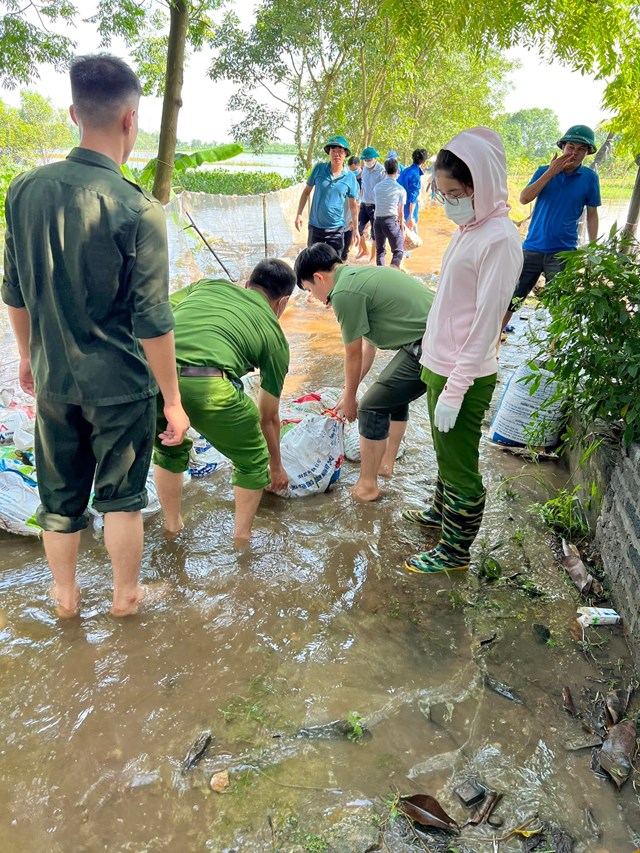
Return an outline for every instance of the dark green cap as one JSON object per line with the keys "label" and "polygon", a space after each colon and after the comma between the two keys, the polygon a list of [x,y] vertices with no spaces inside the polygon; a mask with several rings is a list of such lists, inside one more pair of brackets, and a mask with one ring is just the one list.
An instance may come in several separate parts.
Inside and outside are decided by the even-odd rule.
{"label": "dark green cap", "polygon": [[589,145],[589,154],[594,154],[596,150],[594,133],[592,129],[584,125],[576,125],[571,127],[557,143],[558,148],[562,148],[563,143],[572,142],[578,144]]}
{"label": "dark green cap", "polygon": [[335,146],[339,146],[345,149],[347,157],[351,152],[347,141],[344,137],[339,135],[336,135],[329,138],[326,143],[324,147],[325,153],[329,154],[330,147]]}

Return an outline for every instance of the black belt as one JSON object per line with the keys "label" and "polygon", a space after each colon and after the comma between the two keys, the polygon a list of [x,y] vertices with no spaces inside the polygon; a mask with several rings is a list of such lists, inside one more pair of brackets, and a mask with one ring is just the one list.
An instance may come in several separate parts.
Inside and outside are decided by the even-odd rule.
{"label": "black belt", "polygon": [[179,366],[179,375],[185,377],[219,377],[226,378],[227,374],[221,369],[217,367],[201,366],[187,366]]}
{"label": "black belt", "polygon": [[375,219],[384,220],[393,220],[398,221],[398,217],[395,215],[388,215],[390,216],[385,216],[375,217]]}

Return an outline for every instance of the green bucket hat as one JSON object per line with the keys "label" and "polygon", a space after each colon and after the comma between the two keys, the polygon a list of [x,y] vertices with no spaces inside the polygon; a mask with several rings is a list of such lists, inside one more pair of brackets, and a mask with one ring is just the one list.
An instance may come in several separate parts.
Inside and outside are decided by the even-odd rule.
{"label": "green bucket hat", "polygon": [[560,149],[564,143],[571,142],[579,144],[589,145],[589,155],[596,153],[595,139],[593,130],[587,126],[583,125],[575,125],[570,128],[556,144]]}
{"label": "green bucket hat", "polygon": [[339,146],[345,149],[346,153],[346,156],[349,156],[351,152],[347,141],[344,137],[339,135],[336,135],[329,138],[326,143],[324,147],[325,153],[329,154],[330,147],[335,146]]}
{"label": "green bucket hat", "polygon": [[371,159],[378,158],[379,155],[375,148],[371,147],[367,147],[363,149],[361,155],[361,159]]}

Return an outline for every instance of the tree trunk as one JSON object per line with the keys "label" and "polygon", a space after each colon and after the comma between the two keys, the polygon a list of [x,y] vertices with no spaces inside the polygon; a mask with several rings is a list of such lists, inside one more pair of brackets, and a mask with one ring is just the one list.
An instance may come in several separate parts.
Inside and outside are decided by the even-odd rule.
{"label": "tree trunk", "polygon": [[163,204],[169,202],[176,147],[178,117],[182,102],[181,95],[182,91],[185,48],[189,19],[189,7],[188,0],[170,0],[170,28],[169,32],[163,104],[156,173],[153,188],[153,195]]}
{"label": "tree trunk", "polygon": [[591,169],[598,172],[600,165],[610,158],[612,153],[613,141],[616,134],[609,133],[605,141],[598,150],[590,166]]}
{"label": "tree trunk", "polygon": [[636,235],[640,210],[640,155],[635,157],[635,162],[638,167],[635,183],[631,198],[627,220],[623,230],[632,240],[629,241],[629,245],[627,251],[630,253],[635,250],[632,241]]}
{"label": "tree trunk", "polygon": [[367,89],[367,67],[364,46],[360,47],[360,69],[362,85],[361,97],[362,99],[362,126],[363,148],[370,145],[369,118],[369,107]]}

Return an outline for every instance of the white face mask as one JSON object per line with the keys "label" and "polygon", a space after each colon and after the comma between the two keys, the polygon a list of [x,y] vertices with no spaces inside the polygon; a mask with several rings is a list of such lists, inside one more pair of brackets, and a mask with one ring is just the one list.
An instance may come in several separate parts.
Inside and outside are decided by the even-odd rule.
{"label": "white face mask", "polygon": [[475,212],[473,206],[473,196],[463,197],[458,200],[457,204],[453,204],[445,198],[444,207],[445,216],[459,226],[463,226],[471,222],[475,217]]}

